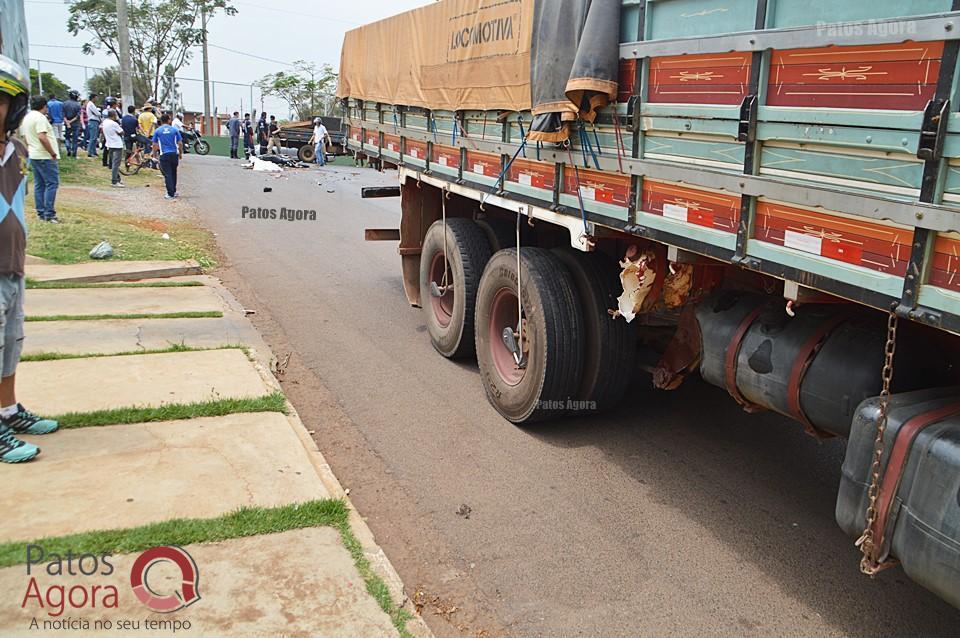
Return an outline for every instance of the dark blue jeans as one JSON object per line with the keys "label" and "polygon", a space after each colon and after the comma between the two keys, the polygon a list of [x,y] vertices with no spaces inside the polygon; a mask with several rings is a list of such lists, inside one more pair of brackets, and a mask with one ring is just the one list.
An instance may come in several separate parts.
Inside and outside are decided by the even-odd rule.
{"label": "dark blue jeans", "polygon": [[177,171],[179,163],[179,157],[177,153],[164,153],[159,159],[161,171],[164,177],[167,195],[172,197],[176,195],[177,181]]}
{"label": "dark blue jeans", "polygon": [[97,155],[96,151],[99,135],[100,120],[89,120],[87,126],[88,145],[87,148],[88,156],[95,156]]}
{"label": "dark blue jeans", "polygon": [[238,158],[239,136],[235,136],[231,135],[230,140],[230,158]]}
{"label": "dark blue jeans", "polygon": [[31,159],[30,162],[33,170],[34,182],[35,205],[39,219],[48,220],[56,218],[55,202],[59,184],[59,175],[58,160],[54,159],[44,160]]}
{"label": "dark blue jeans", "polygon": [[70,156],[76,157],[80,130],[80,121],[76,121],[71,124],[65,125],[64,130],[65,143],[67,155]]}

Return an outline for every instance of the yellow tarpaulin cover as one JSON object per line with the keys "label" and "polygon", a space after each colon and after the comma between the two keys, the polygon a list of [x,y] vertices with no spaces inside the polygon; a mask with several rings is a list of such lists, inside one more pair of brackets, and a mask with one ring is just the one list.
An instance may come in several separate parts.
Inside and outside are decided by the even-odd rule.
{"label": "yellow tarpaulin cover", "polygon": [[525,110],[531,107],[530,72],[530,55],[534,0],[446,0],[349,31],[344,40],[337,97],[349,97],[363,100],[441,110],[488,109]]}

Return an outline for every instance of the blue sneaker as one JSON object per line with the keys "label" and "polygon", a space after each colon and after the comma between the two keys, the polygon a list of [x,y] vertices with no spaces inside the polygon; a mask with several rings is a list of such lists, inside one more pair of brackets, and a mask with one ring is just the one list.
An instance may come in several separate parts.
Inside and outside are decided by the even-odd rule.
{"label": "blue sneaker", "polygon": [[5,427],[11,430],[16,434],[42,435],[52,433],[58,430],[59,424],[55,421],[47,419],[43,419],[25,409],[22,404],[17,403],[17,413],[9,417],[0,418],[0,427]]}
{"label": "blue sneaker", "polygon": [[29,461],[36,457],[40,452],[40,448],[35,445],[20,440],[15,437],[12,430],[6,427],[0,426],[0,462],[9,463],[17,463]]}

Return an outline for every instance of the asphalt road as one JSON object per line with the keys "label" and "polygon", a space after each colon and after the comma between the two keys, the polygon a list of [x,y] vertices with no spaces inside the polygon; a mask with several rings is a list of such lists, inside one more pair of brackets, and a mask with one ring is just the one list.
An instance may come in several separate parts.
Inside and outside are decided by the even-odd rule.
{"label": "asphalt road", "polygon": [[[430,346],[420,310],[409,308],[402,292],[395,244],[362,242],[364,227],[397,227],[399,200],[360,200],[361,185],[395,184],[396,175],[342,167],[286,173],[279,179],[243,170],[224,158],[190,156],[181,177],[185,204],[195,204],[226,255],[223,279],[255,314],[255,321],[276,354],[292,353],[283,384],[335,471],[378,538],[437,636],[661,636],[665,635],[902,636],[957,636],[960,613],[907,579],[899,568],[871,580],[858,573],[858,552],[834,522],[833,513],[844,447],[842,442],[816,443],[797,425],[773,415],[746,415],[724,393],[695,380],[673,393],[653,392],[640,372],[630,401],[615,413],[519,429],[500,418],[486,402],[475,365],[444,361]],[[243,206],[317,210],[317,221],[242,220]],[[469,518],[456,512],[469,505]]]}

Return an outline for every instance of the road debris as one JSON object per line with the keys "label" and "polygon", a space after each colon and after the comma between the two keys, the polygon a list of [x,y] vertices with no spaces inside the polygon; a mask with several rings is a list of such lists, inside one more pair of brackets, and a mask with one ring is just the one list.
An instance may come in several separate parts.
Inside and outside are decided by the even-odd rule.
{"label": "road debris", "polygon": [[103,240],[92,249],[89,254],[90,258],[95,259],[106,259],[114,255],[114,251],[112,246],[107,240]]}
{"label": "road debris", "polygon": [[473,509],[469,505],[465,504],[461,504],[455,511],[456,514],[468,520]]}

